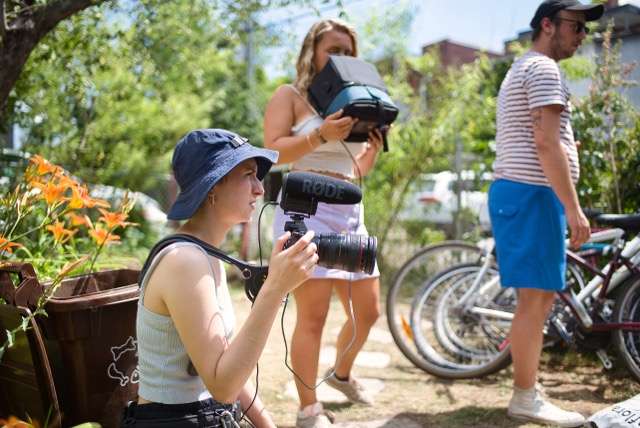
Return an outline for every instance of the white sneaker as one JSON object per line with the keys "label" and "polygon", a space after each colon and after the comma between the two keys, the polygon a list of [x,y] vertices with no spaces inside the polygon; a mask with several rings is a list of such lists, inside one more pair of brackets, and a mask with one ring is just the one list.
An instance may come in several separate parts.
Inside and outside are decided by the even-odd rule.
{"label": "white sneaker", "polygon": [[348,381],[343,381],[336,378],[335,373],[327,378],[332,372],[334,368],[329,368],[322,377],[327,379],[326,384],[341,392],[352,402],[367,405],[372,405],[374,401],[361,383],[351,375]]}
{"label": "white sneaker", "polygon": [[322,405],[319,401],[306,407],[302,410],[298,412],[296,420],[296,428],[329,428],[333,426],[334,417],[332,413],[324,410]]}
{"label": "white sneaker", "polygon": [[580,427],[584,425],[586,421],[582,415],[576,412],[566,411],[547,401],[543,393],[541,385],[538,384],[533,388],[525,390],[514,387],[514,391],[508,407],[508,416],[515,419],[553,425],[561,427]]}

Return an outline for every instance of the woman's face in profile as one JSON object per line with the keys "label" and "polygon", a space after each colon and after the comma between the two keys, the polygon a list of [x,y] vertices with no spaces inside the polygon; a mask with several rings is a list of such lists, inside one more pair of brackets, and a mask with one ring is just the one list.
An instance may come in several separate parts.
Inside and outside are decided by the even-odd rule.
{"label": "woman's face in profile", "polygon": [[214,205],[218,218],[233,224],[243,222],[249,221],[256,206],[257,199],[265,192],[261,182],[257,177],[257,164],[255,159],[248,159],[239,164],[226,175],[214,188],[214,193],[217,199]]}
{"label": "woman's face in profile", "polygon": [[314,65],[317,73],[326,65],[330,55],[342,55],[353,56],[353,52],[354,50],[351,38],[347,33],[336,30],[332,30],[323,34],[314,51]]}

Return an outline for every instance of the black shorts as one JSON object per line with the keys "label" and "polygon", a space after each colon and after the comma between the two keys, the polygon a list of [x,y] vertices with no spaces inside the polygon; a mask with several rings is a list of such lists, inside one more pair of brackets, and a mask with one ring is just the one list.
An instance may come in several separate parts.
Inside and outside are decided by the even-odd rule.
{"label": "black shorts", "polygon": [[233,427],[233,421],[240,421],[240,406],[238,402],[231,404],[225,404],[219,403],[212,399],[181,404],[168,404],[156,403],[138,404],[131,401],[124,411],[121,427],[150,428],[154,427],[179,428],[220,428]]}

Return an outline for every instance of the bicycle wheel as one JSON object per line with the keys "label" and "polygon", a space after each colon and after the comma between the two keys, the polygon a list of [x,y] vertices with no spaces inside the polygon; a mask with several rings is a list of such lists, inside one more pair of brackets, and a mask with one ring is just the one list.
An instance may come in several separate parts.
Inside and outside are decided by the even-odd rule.
{"label": "bicycle wheel", "polygon": [[[509,348],[507,339],[516,305],[517,294],[515,288],[501,288],[497,270],[494,265],[486,270],[482,278],[477,278],[482,268],[478,262],[451,267],[438,275],[417,292],[412,306],[410,322],[416,346],[425,361],[426,370],[435,376],[452,379],[482,377],[498,371],[510,364]],[[569,262],[567,272],[567,288],[578,292],[584,285],[584,279],[574,263]],[[545,326],[545,346],[549,346],[563,339],[549,321]],[[562,321],[560,313],[564,314],[569,308],[558,298],[550,317]]]}
{"label": "bicycle wheel", "polygon": [[386,302],[386,308],[387,322],[394,341],[405,357],[417,367],[428,372],[431,363],[427,361],[418,351],[415,345],[409,321],[412,301],[416,293],[438,273],[452,266],[462,263],[475,262],[479,260],[483,252],[480,248],[472,244],[459,241],[447,241],[428,246],[420,250],[398,270],[387,293]]}
{"label": "bicycle wheel", "polygon": [[[640,276],[636,275],[627,282],[625,286],[621,288],[616,297],[616,303],[614,307],[613,318],[615,323],[640,322]],[[636,331],[620,329],[613,332],[614,343],[622,360],[624,361],[632,375],[640,383],[640,331]]]}
{"label": "bicycle wheel", "polygon": [[[491,268],[484,274],[484,283],[489,285],[483,290],[482,286],[475,290],[472,283],[477,278],[479,269],[475,265],[469,273],[452,284],[438,300],[436,308],[435,323],[435,333],[439,343],[446,346],[449,351],[468,359],[479,358],[483,360],[490,360],[495,352],[503,348],[506,344],[506,339],[510,326],[510,317],[515,307],[515,297],[512,290],[501,289],[496,268]],[[506,311],[503,318],[498,318],[492,322],[486,322],[487,316],[486,311]],[[471,296],[468,308],[461,304],[465,294],[470,292],[478,295]],[[483,311],[478,312],[479,307]],[[461,317],[467,311],[467,315]]]}
{"label": "bicycle wheel", "polygon": [[510,350],[507,339],[516,302],[516,294],[514,289],[500,287],[497,269],[492,267],[485,271],[482,278],[477,278],[483,267],[477,264],[463,264],[444,271],[428,284],[415,296],[410,319],[416,346],[425,360],[429,361],[429,372],[436,376],[449,379],[456,379],[482,377],[500,370],[510,364]]}

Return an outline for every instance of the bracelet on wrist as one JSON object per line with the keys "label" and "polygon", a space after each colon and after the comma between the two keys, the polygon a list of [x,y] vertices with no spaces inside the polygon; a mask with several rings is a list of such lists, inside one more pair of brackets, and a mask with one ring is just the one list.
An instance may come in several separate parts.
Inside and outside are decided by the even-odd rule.
{"label": "bracelet on wrist", "polygon": [[314,129],[314,131],[319,140],[320,140],[321,144],[323,144],[327,143],[327,141],[321,132],[320,127]]}
{"label": "bracelet on wrist", "polygon": [[315,148],[312,142],[311,141],[310,136],[308,133],[305,137],[305,139],[307,143],[311,149],[313,151]]}

